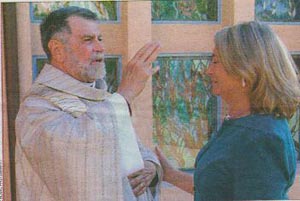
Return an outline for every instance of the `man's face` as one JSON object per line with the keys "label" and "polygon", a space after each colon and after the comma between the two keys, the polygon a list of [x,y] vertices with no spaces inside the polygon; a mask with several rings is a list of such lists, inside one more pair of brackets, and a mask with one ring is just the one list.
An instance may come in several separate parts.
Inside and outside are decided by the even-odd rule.
{"label": "man's face", "polygon": [[104,77],[106,73],[105,69],[104,58],[104,48],[102,39],[102,35],[100,33],[99,27],[96,21],[90,20],[75,16],[72,16],[68,18],[69,25],[71,30],[71,34],[65,34],[67,40],[64,44],[64,51],[65,55],[64,62],[64,68],[65,72],[69,74],[76,79],[85,82],[91,82]]}

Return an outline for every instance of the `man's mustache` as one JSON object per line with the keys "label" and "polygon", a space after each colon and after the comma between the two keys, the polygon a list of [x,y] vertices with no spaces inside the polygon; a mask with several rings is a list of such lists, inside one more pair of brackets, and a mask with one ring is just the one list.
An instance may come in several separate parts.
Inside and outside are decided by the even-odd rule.
{"label": "man's mustache", "polygon": [[100,62],[104,61],[105,56],[103,55],[105,54],[99,54],[95,55],[92,55],[91,60],[94,61],[102,61]]}

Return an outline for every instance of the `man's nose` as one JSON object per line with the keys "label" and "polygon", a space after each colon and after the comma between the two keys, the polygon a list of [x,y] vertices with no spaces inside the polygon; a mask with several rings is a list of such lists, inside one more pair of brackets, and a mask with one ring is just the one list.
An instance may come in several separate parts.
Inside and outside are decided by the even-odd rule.
{"label": "man's nose", "polygon": [[96,40],[94,43],[93,51],[94,50],[96,52],[104,52],[104,45],[102,41],[100,41]]}

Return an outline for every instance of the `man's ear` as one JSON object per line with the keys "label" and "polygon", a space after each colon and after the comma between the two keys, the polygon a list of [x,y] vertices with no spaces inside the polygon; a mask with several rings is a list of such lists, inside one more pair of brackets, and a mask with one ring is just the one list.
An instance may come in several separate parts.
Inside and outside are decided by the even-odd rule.
{"label": "man's ear", "polygon": [[51,39],[48,43],[48,47],[50,51],[51,55],[51,58],[52,60],[56,60],[58,62],[63,62],[65,56],[64,51],[64,44],[60,41],[56,39]]}

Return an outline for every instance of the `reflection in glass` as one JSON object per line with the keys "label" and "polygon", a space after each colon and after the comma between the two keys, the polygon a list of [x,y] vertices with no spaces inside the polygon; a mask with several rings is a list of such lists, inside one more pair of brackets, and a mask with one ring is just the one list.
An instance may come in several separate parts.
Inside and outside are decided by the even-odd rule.
{"label": "reflection in glass", "polygon": [[115,1],[58,1],[54,2],[34,3],[31,3],[31,11],[32,19],[35,21],[40,21],[46,17],[49,13],[59,8],[71,6],[76,6],[85,8],[89,9],[97,14],[100,20],[105,20],[114,21],[118,20],[117,9],[117,2]]}
{"label": "reflection in glass", "polygon": [[255,3],[255,11],[256,19],[260,21],[273,22],[300,22],[300,0],[256,0]]}
{"label": "reflection in glass", "polygon": [[164,21],[162,20],[170,21],[218,21],[218,0],[188,0],[190,1],[184,0],[168,1],[162,0],[153,0],[152,3],[152,21]]}
{"label": "reflection in glass", "polygon": [[184,168],[193,168],[195,159],[198,152],[201,147],[206,144],[212,132],[216,130],[217,126],[217,118],[218,114],[217,103],[217,98],[210,94],[210,89],[209,78],[204,74],[210,60],[210,56],[163,56],[156,59],[160,67],[160,71],[154,75],[152,80],[153,92],[153,118],[154,126],[153,133],[154,143],[158,144],[163,151],[172,162],[179,167]]}

